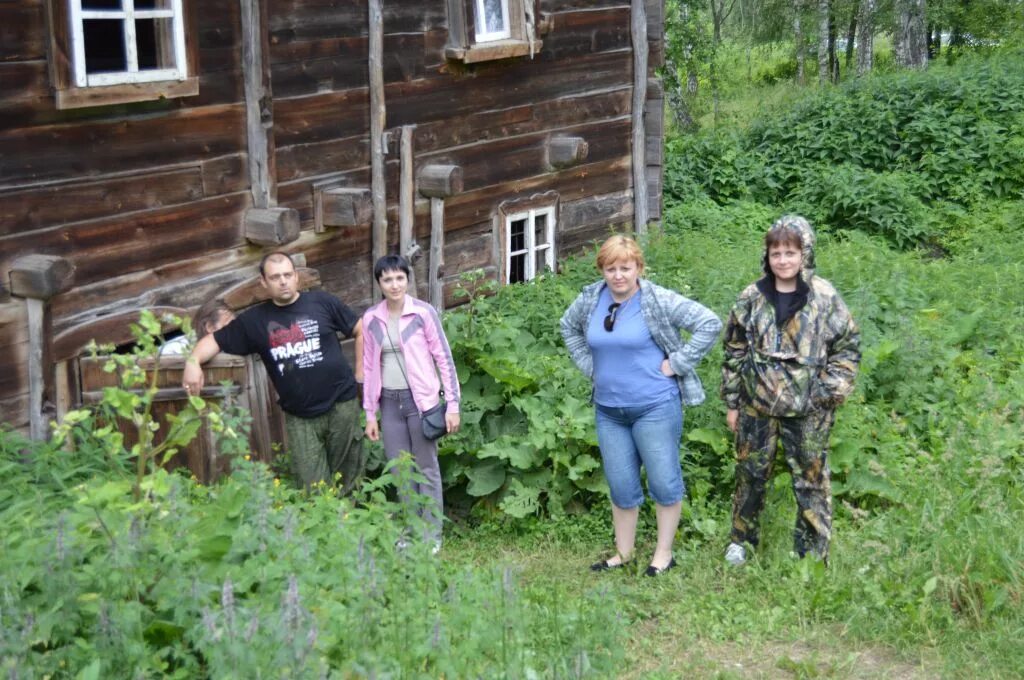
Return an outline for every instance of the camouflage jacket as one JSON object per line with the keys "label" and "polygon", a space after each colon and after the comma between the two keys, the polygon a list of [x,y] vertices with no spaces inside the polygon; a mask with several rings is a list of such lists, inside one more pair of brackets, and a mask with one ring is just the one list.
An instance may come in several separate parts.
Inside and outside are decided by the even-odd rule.
{"label": "camouflage jacket", "polygon": [[722,399],[730,410],[750,406],[769,417],[788,418],[803,416],[814,410],[835,409],[853,390],[853,381],[860,363],[860,333],[845,303],[832,285],[814,273],[814,230],[805,218],[796,215],[783,215],[771,228],[792,228],[799,232],[803,251],[800,291],[808,297],[803,306],[780,327],[775,322],[775,306],[766,294],[775,289],[766,251],[763,263],[767,278],[745,288],[733,308],[725,327],[725,358],[722,364]]}
{"label": "camouflage jacket", "polygon": [[725,351],[721,395],[728,408],[735,409],[748,405],[760,412],[775,417],[800,417],[813,410],[836,408],[852,391],[860,357],[858,328],[841,297],[828,281],[814,274],[813,234],[806,222],[802,221],[804,245],[804,269],[800,276],[806,285],[807,303],[780,327],[776,323],[775,307],[763,290],[766,286],[764,280],[749,286],[742,292],[727,321],[723,343]]}

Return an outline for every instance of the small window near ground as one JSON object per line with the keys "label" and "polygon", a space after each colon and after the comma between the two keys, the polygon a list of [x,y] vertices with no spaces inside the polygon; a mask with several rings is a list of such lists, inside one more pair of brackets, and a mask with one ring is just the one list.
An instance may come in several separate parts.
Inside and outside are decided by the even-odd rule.
{"label": "small window near ground", "polygon": [[554,235],[555,231],[555,212],[553,206],[507,215],[505,219],[506,238],[505,279],[506,284],[529,281],[546,271],[553,271],[555,267]]}
{"label": "small window near ground", "polygon": [[57,96],[58,108],[73,108],[194,95],[198,93],[198,80],[195,76],[194,37],[189,36],[189,4],[182,0],[49,0],[51,35],[51,74]]}

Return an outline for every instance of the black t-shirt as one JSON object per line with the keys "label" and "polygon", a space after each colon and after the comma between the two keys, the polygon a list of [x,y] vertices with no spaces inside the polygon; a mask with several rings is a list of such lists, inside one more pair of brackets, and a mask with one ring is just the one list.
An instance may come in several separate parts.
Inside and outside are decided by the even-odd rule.
{"label": "black t-shirt", "polygon": [[240,355],[258,353],[279,395],[279,404],[286,413],[301,417],[313,417],[328,411],[336,402],[356,398],[356,386],[353,371],[344,357],[335,333],[351,336],[359,317],[332,294],[321,291],[302,292],[296,301],[283,307],[268,301],[244,311],[231,323],[214,333],[214,338],[222,351]]}

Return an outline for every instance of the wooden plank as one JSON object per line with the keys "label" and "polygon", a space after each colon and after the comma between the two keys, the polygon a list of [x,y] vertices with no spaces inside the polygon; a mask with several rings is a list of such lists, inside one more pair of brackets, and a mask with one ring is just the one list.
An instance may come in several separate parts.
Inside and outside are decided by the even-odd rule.
{"label": "wooden plank", "polygon": [[646,233],[648,216],[647,187],[644,174],[646,165],[644,152],[645,137],[644,104],[646,97],[648,51],[645,0],[631,0],[631,30],[633,49],[633,60],[632,141],[634,201],[634,229],[640,237]]}
{"label": "wooden plank", "polygon": [[368,0],[368,19],[369,51],[368,62],[370,105],[370,147],[371,169],[371,193],[373,208],[372,251],[375,262],[387,253],[387,221],[386,188],[384,182],[384,144],[383,133],[386,116],[385,96],[382,69],[383,41],[383,21],[381,0]]}
{"label": "wooden plank", "polygon": [[364,133],[356,136],[313,143],[278,147],[277,154],[277,170],[279,181],[283,183],[301,178],[368,167],[370,163],[370,148],[368,136]]}
{"label": "wooden plank", "polygon": [[142,115],[114,120],[63,123],[16,130],[0,129],[0,148],[5,149],[0,161],[0,184],[32,183],[44,180],[71,177],[81,178],[92,175],[133,170],[150,170],[159,158],[159,165],[171,165],[241,151],[245,145],[244,108],[241,104],[171,112],[157,117]]}
{"label": "wooden plank", "polygon": [[[399,224],[399,253],[410,259],[414,244],[415,206],[414,157],[413,153],[415,126],[410,125],[401,127],[400,154]],[[414,297],[418,297],[414,268],[409,273],[408,292]]]}
{"label": "wooden plank", "polygon": [[[367,24],[369,10],[365,0],[281,0],[274,3],[270,19],[270,38],[273,43],[284,43],[347,36],[362,35]],[[446,25],[445,8],[441,2],[420,3],[404,2],[399,3],[391,2],[383,8],[383,22],[389,33],[421,33],[429,28]]]}
{"label": "wooden plank", "polygon": [[[480,66],[472,78],[435,78],[388,84],[385,89],[385,98],[392,104],[387,125],[395,127],[413,123],[421,127],[432,122],[443,123],[476,112],[535,106],[543,102],[556,101],[565,106],[575,97],[630,85],[630,52],[625,50],[588,56],[558,64],[556,68],[538,68],[535,62],[504,64],[500,69],[492,65]],[[360,135],[368,129],[368,90],[362,89],[275,100],[276,139],[280,147]]]}
{"label": "wooden plank", "polygon": [[[276,97],[296,97],[328,91],[335,91],[365,87],[368,81],[367,70],[368,40],[367,36],[360,36],[281,44],[271,47],[272,75]],[[426,77],[424,35],[418,34],[383,35],[382,78],[385,83],[410,80]]]}
{"label": "wooden plank", "polygon": [[208,197],[224,194],[236,193],[244,190],[249,186],[248,167],[246,154],[238,153],[202,161],[199,166],[201,170],[202,186],[202,195]]}
{"label": "wooden plank", "polygon": [[20,393],[5,397],[0,391],[0,421],[13,430],[27,437],[29,433],[28,429],[29,425],[28,418],[28,395],[24,393]]}
{"label": "wooden plank", "polygon": [[34,100],[50,97],[48,65],[45,60],[34,60],[32,61],[0,61],[0,98],[8,102],[25,99]]}
{"label": "wooden plank", "polygon": [[445,305],[442,281],[444,274],[444,199],[435,197],[430,199],[431,227],[431,237],[428,282],[428,291],[429,301],[439,313],[443,312]]}
{"label": "wooden plank", "polygon": [[551,16],[553,30],[544,37],[544,47],[540,58],[546,61],[554,59],[561,60],[604,51],[627,49],[631,48],[629,24],[630,9],[627,5],[586,11],[553,12]]}
{"label": "wooden plank", "polygon": [[7,0],[0,3],[0,62],[11,61],[46,60],[46,43],[48,34],[46,28],[45,5],[38,0]]}
{"label": "wooden plank", "polygon": [[273,117],[269,79],[265,77],[265,69],[263,45],[264,18],[261,12],[264,3],[259,0],[240,0],[242,47],[242,65],[245,99],[248,170],[254,209],[267,209],[276,203],[274,180],[270,165]]}
{"label": "wooden plank", "polygon": [[47,349],[48,344],[46,303],[42,299],[26,299],[28,315],[29,342],[28,363],[30,439],[41,441],[48,437],[48,419],[44,404],[46,386],[52,387],[53,379],[47,380],[46,375],[52,373],[52,365],[48,361],[50,353]]}
{"label": "wooden plank", "polygon": [[102,217],[184,203],[201,199],[204,194],[201,168],[197,166],[164,171],[83,181],[73,180],[20,190],[0,190],[0,236],[89,220]]}
{"label": "wooden plank", "polygon": [[249,194],[234,194],[148,212],[97,220],[0,238],[0,252],[4,253],[6,261],[0,260],[0,274],[5,274],[7,265],[19,255],[37,252],[68,257],[76,267],[76,284],[81,285],[110,277],[112,272],[143,270],[177,260],[186,260],[196,255],[197,251],[229,247],[242,243],[241,218],[249,202]]}

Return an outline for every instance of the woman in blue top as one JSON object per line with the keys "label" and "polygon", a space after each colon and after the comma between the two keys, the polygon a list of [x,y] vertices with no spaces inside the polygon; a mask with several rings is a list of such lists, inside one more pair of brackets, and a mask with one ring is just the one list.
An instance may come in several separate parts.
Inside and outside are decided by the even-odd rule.
{"label": "woman in blue top", "polygon": [[[617,569],[630,561],[634,550],[638,512],[644,498],[640,474],[641,464],[646,469],[649,491],[656,504],[657,546],[645,575],[656,576],[675,566],[672,547],[679,520],[684,489],[679,454],[683,418],[682,407],[703,403],[704,392],[694,367],[715,343],[722,325],[714,313],[700,304],[643,279],[644,256],[634,239],[618,234],[607,239],[598,252],[597,265],[604,279],[585,288],[561,318],[561,332],[574,363],[593,381],[597,436],[611,497],[616,554],[591,566],[594,571]],[[680,335],[680,329],[692,334],[685,343]]]}

